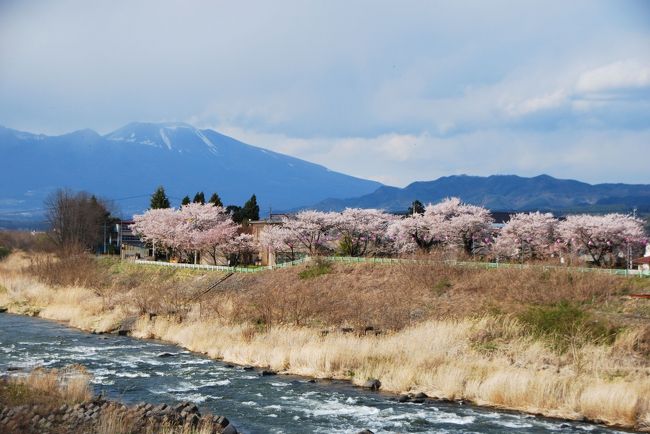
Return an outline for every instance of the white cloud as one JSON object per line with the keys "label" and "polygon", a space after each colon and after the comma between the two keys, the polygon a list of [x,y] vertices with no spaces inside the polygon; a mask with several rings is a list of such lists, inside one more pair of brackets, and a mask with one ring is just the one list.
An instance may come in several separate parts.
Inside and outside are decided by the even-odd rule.
{"label": "white cloud", "polygon": [[509,114],[515,116],[520,116],[541,111],[555,109],[562,106],[567,103],[567,96],[565,90],[559,90],[546,94],[542,96],[526,99],[518,103],[508,105],[506,109]]}
{"label": "white cloud", "polygon": [[249,143],[292,155],[323,165],[334,170],[382,182],[389,185],[404,186],[416,180],[430,180],[444,175],[465,173],[474,175],[513,174],[532,176],[544,173],[563,178],[581,179],[590,182],[647,182],[647,162],[638,156],[643,155],[650,140],[650,131],[578,131],[574,130],[549,132],[542,131],[484,130],[444,137],[438,137],[427,134],[389,134],[372,137],[342,137],[294,138],[279,134],[265,134],[221,125],[216,128]]}
{"label": "white cloud", "polygon": [[577,92],[587,94],[600,94],[622,90],[632,90],[637,89],[650,88],[650,64],[645,64],[638,60],[634,59],[614,62],[585,72],[578,78],[575,88]]}

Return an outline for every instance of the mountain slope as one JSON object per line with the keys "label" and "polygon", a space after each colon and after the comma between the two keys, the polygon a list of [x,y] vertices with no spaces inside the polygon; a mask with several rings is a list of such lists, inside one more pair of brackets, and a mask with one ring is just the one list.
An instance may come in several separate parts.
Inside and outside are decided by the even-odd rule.
{"label": "mountain slope", "polygon": [[59,136],[38,135],[0,127],[0,171],[7,182],[0,183],[0,216],[6,219],[15,212],[30,210],[26,215],[39,212],[44,198],[54,189],[61,187],[88,191],[107,198],[114,199],[125,216],[143,210],[148,206],[148,196],[159,185],[163,185],[176,206],[186,194],[192,195],[197,191],[204,191],[208,196],[216,190],[227,204],[241,204],[255,192],[263,213],[271,206],[275,209],[290,209],[330,197],[342,198],[367,194],[377,189],[381,184],[331,171],[322,166],[246,144],[211,130],[200,130],[184,123],[132,123],[103,136],[91,130],[82,130]]}
{"label": "mountain slope", "polygon": [[509,211],[528,210],[575,211],[584,210],[629,210],[636,207],[645,212],[650,212],[650,185],[608,184],[593,185],[573,180],[563,180],[544,175],[528,178],[511,175],[497,175],[486,177],[461,175],[444,177],[433,181],[413,183],[404,188],[382,186],[373,193],[350,199],[330,199],[317,203],[313,208],[325,210],[338,210],[348,207],[371,207],[397,211],[406,210],[415,199],[425,203],[439,201],[447,197],[456,196],[469,203],[485,206],[493,210],[505,210]]}

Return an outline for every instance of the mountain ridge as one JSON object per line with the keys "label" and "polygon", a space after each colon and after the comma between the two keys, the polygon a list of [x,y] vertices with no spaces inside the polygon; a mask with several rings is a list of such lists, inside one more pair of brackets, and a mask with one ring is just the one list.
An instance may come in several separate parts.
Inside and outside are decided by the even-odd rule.
{"label": "mountain ridge", "polygon": [[[200,191],[210,194],[216,191],[227,204],[241,204],[253,194],[257,195],[261,209],[290,209],[333,196],[343,198],[372,192],[382,184],[329,170],[324,166],[248,144],[210,129],[198,129],[188,124],[176,122],[170,123],[134,122],[103,135],[89,129],[83,129],[60,135],[35,134],[0,126],[0,153],[6,157],[0,160],[0,172],[10,181],[0,184],[0,216],[30,217],[23,211],[42,207],[43,199],[55,188],[69,188],[73,190],[85,190],[109,199],[151,194],[158,185],[163,185],[170,196],[178,203],[183,196]],[[122,214],[127,216],[147,208],[148,200],[140,198],[127,203],[120,203]]]}
{"label": "mountain ridge", "polygon": [[381,208],[391,211],[405,211],[415,199],[424,203],[435,202],[451,196],[457,196],[466,202],[487,207],[495,211],[533,211],[537,210],[560,211],[571,211],[588,210],[593,211],[620,210],[636,207],[645,212],[650,212],[650,184],[607,183],[591,184],[571,179],[561,179],[544,174],[532,177],[524,177],[516,175],[494,175],[486,176],[454,175],[446,176],[430,181],[416,181],[403,188],[384,186],[369,194],[347,199],[329,199],[316,203],[313,208],[323,210],[338,210],[348,207]]}

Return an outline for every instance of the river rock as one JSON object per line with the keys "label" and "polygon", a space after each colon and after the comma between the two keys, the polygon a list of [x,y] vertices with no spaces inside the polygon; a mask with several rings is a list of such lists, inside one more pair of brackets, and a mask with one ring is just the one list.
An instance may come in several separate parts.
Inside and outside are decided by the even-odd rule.
{"label": "river rock", "polygon": [[236,428],[235,428],[233,424],[228,424],[221,432],[221,434],[238,434],[238,432]]}
{"label": "river rock", "polygon": [[125,318],[121,323],[116,333],[120,336],[128,336],[133,330],[135,326],[135,324],[138,318],[137,316],[132,316]]}
{"label": "river rock", "polygon": [[261,376],[272,376],[277,375],[277,372],[270,370],[263,370],[258,374]]}
{"label": "river rock", "polygon": [[167,352],[159,353],[157,357],[164,358],[172,357],[176,355],[176,354],[171,353]]}
{"label": "river rock", "polygon": [[368,379],[363,385],[363,387],[375,391],[379,390],[381,386],[381,382],[377,379]]}

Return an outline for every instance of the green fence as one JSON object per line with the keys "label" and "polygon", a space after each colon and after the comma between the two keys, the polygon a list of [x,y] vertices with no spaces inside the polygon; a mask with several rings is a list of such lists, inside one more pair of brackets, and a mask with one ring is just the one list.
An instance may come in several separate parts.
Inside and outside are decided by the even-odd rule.
{"label": "green fence", "polygon": [[329,261],[345,263],[367,263],[390,264],[443,264],[461,267],[485,269],[497,269],[501,268],[510,269],[528,269],[530,268],[548,270],[568,270],[586,273],[595,273],[628,276],[633,276],[650,277],[650,271],[645,271],[622,269],[611,269],[580,267],[528,264],[503,263],[495,262],[463,261],[450,260],[442,261],[437,261],[421,259],[385,258],[347,257],[329,256],[323,258]]}
{"label": "green fence", "polygon": [[[438,261],[418,259],[368,257],[349,257],[327,256],[322,258],[331,262],[348,263],[398,264],[443,264],[460,267],[484,269],[526,269],[530,268],[548,270],[568,270],[585,273],[595,273],[628,276],[650,277],[650,271],[642,272],[638,270],[618,269],[610,269],[546,265],[467,261],[458,261],[454,260]],[[254,273],[269,270],[288,268],[308,262],[312,259],[308,256],[293,261],[262,267],[236,267],[199,264],[173,263],[158,261],[134,260],[138,264],[162,266],[239,273]]]}

